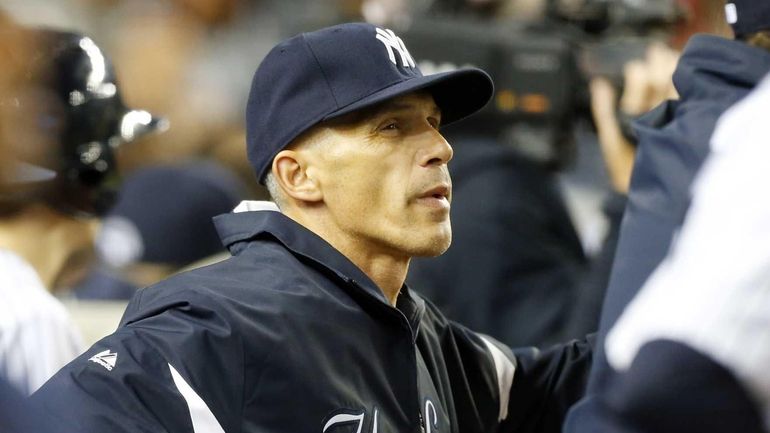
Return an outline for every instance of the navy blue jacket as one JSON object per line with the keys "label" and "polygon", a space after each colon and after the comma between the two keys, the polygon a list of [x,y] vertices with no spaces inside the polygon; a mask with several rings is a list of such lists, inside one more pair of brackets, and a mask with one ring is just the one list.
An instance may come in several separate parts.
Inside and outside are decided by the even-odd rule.
{"label": "navy blue jacket", "polygon": [[0,376],[0,433],[27,433],[31,432],[44,433],[51,433],[59,431],[55,427],[50,421],[45,413],[35,410],[18,390],[2,376]]}
{"label": "navy blue jacket", "polygon": [[657,340],[643,345],[627,372],[612,377],[601,392],[582,403],[581,410],[572,411],[564,432],[612,433],[766,433],[763,420],[754,402],[732,373],[708,357],[683,344],[665,340]]}
{"label": "navy blue jacket", "polygon": [[590,358],[590,345],[578,342],[541,353],[528,349],[515,356],[503,345],[446,320],[437,309],[404,286],[394,309],[376,286],[360,269],[319,237],[277,211],[253,211],[219,216],[215,221],[222,238],[234,257],[217,264],[182,274],[140,291],[131,301],[118,329],[60,371],[33,396],[34,401],[71,431],[84,432],[330,432],[456,432],[558,432],[568,406],[582,395]]}
{"label": "navy blue jacket", "polygon": [[[709,142],[719,116],[736,102],[748,94],[770,69],[770,53],[740,42],[707,35],[699,35],[692,38],[685,49],[673,77],[674,84],[680,96],[679,100],[665,102],[635,124],[639,141],[628,201],[609,285],[602,312],[596,357],[589,381],[587,398],[575,406],[565,432],[593,432],[595,426],[585,420],[593,419],[587,412],[594,411],[600,398],[616,385],[617,380],[608,364],[603,351],[604,338],[623,310],[665,255],[675,232],[681,225],[689,205],[689,190],[694,177],[709,152]],[[683,350],[678,345],[664,349],[676,351]],[[665,388],[669,385],[662,381],[657,386]],[[648,410],[656,403],[650,400]]]}

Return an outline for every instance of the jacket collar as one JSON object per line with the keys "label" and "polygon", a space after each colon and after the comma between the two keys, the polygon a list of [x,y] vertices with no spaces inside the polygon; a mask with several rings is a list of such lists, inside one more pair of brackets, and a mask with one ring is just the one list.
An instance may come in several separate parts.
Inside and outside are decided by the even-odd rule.
{"label": "jacket collar", "polygon": [[[754,47],[742,42],[711,35],[700,34],[692,37],[685,48],[673,77],[674,84],[678,92],[683,99],[697,98],[708,99],[719,97],[725,90],[717,83],[724,82],[734,86],[750,89],[760,82],[770,68],[770,53],[760,48]],[[713,80],[718,77],[718,81]]]}
{"label": "jacket collar", "polygon": [[[322,238],[280,212],[276,206],[270,202],[244,201],[232,213],[216,216],[213,221],[223,243],[234,256],[239,254],[248,247],[250,241],[266,237],[275,239],[294,254],[311,260],[321,267],[329,270],[346,283],[357,288],[372,297],[392,308],[379,287],[362,271],[352,262]],[[410,292],[405,284],[400,291],[397,307],[405,315],[413,330],[418,330],[419,320],[425,308],[424,301]]]}

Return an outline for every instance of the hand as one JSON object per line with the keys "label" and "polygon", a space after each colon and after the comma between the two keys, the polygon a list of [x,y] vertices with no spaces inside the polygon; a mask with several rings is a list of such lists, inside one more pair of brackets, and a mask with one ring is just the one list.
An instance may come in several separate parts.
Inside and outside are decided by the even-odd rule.
{"label": "hand", "polygon": [[[677,52],[660,43],[653,43],[648,49],[645,59],[630,61],[624,68],[625,89],[620,99],[620,110],[626,114],[635,117],[650,110],[666,99],[676,98],[677,94],[671,79],[679,56]],[[618,192],[626,194],[628,190],[635,156],[635,147],[623,135],[617,115],[617,91],[606,78],[595,78],[590,81],[591,107],[601,148],[612,186]]]}

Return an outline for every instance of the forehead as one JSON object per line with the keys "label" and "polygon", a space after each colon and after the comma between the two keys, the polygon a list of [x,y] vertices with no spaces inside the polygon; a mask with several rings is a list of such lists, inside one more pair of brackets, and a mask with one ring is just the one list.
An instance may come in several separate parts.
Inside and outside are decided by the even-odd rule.
{"label": "forehead", "polygon": [[375,119],[394,112],[412,112],[423,113],[440,119],[441,112],[430,93],[423,91],[418,91],[390,99],[374,106],[365,108],[329,121],[328,122],[329,126],[351,126]]}
{"label": "forehead", "polygon": [[409,110],[409,109],[429,112],[433,114],[440,114],[440,110],[431,94],[426,92],[416,92],[394,98],[372,108],[375,113],[387,111]]}

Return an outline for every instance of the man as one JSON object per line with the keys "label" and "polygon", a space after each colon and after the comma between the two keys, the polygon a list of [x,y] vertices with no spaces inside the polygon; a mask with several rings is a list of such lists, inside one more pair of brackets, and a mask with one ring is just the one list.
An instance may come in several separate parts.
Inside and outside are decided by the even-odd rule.
{"label": "man", "polygon": [[83,348],[79,334],[64,308],[52,294],[55,289],[71,286],[83,273],[93,252],[93,235],[98,217],[111,203],[118,180],[113,149],[153,125],[149,113],[126,109],[120,98],[111,66],[91,39],[81,35],[63,32],[14,28],[3,29],[3,37],[26,41],[23,45],[7,47],[5,58],[21,71],[18,76],[24,78],[3,89],[1,118],[3,143],[12,160],[34,163],[38,168],[17,163],[27,174],[4,177],[0,183],[0,329],[0,373],[24,393],[32,393],[60,368],[81,353]]}
{"label": "man", "polygon": [[[10,433],[19,433],[27,431],[49,431],[44,419],[30,409],[26,403],[22,394],[0,372],[0,431]],[[55,177],[55,172],[17,161],[11,149],[10,143],[0,139],[0,198],[10,192],[16,185],[49,181]],[[14,32],[12,37],[7,37],[15,25],[0,12],[0,31],[5,37],[0,40],[0,53],[5,54],[14,50],[17,44],[27,46],[34,47],[34,41],[27,37]],[[3,97],[3,102],[7,101],[6,97],[23,81],[23,72],[21,67],[7,60],[5,65],[0,74],[0,93]],[[3,122],[4,118],[0,110],[0,136],[11,126]]]}
{"label": "man", "polygon": [[396,34],[367,24],[345,24],[289,38],[271,50],[255,73],[247,110],[248,156],[260,180],[266,182],[279,208],[245,203],[242,209],[266,208],[220,216],[214,221],[233,258],[182,274],[139,292],[131,301],[119,328],[62,370],[32,398],[61,424],[77,431],[316,432],[418,432],[558,431],[566,408],[582,393],[584,375],[591,356],[587,344],[575,344],[541,354],[527,349],[515,358],[505,346],[446,320],[438,311],[403,284],[411,256],[440,254],[449,246],[451,185],[447,166],[453,151],[437,128],[479,110],[492,95],[492,83],[484,72],[472,68],[424,77]]}
{"label": "man", "polygon": [[770,376],[766,368],[770,361],[769,316],[770,302],[770,252],[767,239],[770,208],[766,200],[756,200],[766,189],[770,156],[767,140],[770,125],[764,121],[770,106],[770,79],[769,75],[752,93],[721,116],[711,140],[711,152],[693,183],[693,199],[684,224],[667,255],[608,333],[606,348],[608,362],[617,373],[590,407],[592,420],[583,431],[598,432],[680,433],[695,432],[766,432],[770,421]]}
{"label": "man", "polygon": [[[638,137],[638,144],[626,211],[612,273],[603,308],[599,334],[599,347],[589,383],[588,396],[575,407],[566,426],[566,432],[597,431],[593,419],[609,387],[615,380],[615,374],[604,354],[604,338],[624,309],[664,257],[689,207],[691,182],[710,150],[710,141],[717,119],[731,106],[746,96],[770,70],[770,1],[736,0],[726,3],[726,16],[735,34],[735,41],[709,35],[698,35],[692,38],[683,52],[673,77],[679,99],[665,102],[639,120],[635,126]],[[715,419],[726,419],[723,413],[711,412],[700,418],[705,424],[716,425]],[[636,410],[648,410],[643,405],[652,401],[643,399],[627,403]]]}
{"label": "man", "polygon": [[[28,403],[18,388],[18,384],[14,385],[7,380],[4,373],[0,371],[0,430],[4,433],[19,433],[31,431],[45,432],[54,430],[47,420],[46,416],[34,410]],[[17,161],[13,158],[11,153],[0,147],[0,161],[2,161],[5,175],[0,183],[0,196],[8,190],[19,184],[27,184],[31,182],[42,182],[49,181],[55,177],[55,172]],[[3,79],[1,84],[5,92],[7,82]]]}

